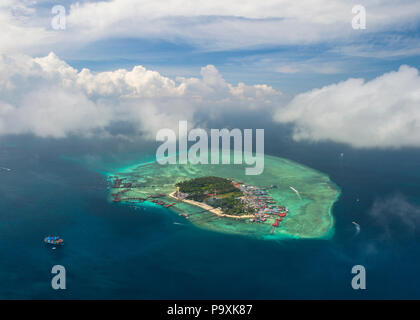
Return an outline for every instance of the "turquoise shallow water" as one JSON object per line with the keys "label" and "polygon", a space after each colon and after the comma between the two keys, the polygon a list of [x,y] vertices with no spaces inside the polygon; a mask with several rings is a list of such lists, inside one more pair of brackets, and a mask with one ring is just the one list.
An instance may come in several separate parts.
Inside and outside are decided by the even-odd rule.
{"label": "turquoise shallow water", "polygon": [[[154,161],[139,161],[136,165],[118,169],[107,175],[111,181],[116,176],[136,186],[121,195],[122,198],[145,198],[149,195],[161,193],[167,195],[174,191],[175,183],[196,177],[209,176],[217,176],[234,179],[249,184],[259,186],[276,186],[268,191],[278,204],[286,206],[290,211],[278,228],[272,228],[274,218],[262,223],[250,223],[247,219],[237,220],[222,218],[189,204],[177,202],[174,208],[177,212],[190,214],[187,222],[212,231],[251,236],[262,239],[311,238],[330,238],[334,231],[334,223],[332,208],[340,193],[339,188],[323,173],[289,160],[266,155],[264,160],[265,164],[264,171],[259,175],[247,175],[245,169],[247,165],[221,164],[216,165],[206,164],[190,165],[172,164],[162,165]],[[166,197],[166,203],[173,203],[173,199]],[[300,191],[298,196],[291,187]],[[110,194],[118,191],[120,189],[112,189]]]}
{"label": "turquoise shallow water", "polygon": [[[380,223],[369,214],[376,201],[383,201],[397,194],[415,208],[419,204],[420,179],[417,160],[419,155],[412,151],[389,153],[376,152],[346,151],[346,161],[340,163],[331,148],[315,152],[308,147],[279,155],[297,160],[328,174],[343,190],[340,198],[333,208],[335,220],[335,234],[328,240],[297,240],[263,241],[250,238],[207,231],[185,223],[184,219],[163,208],[151,206],[142,209],[107,202],[108,186],[103,174],[148,158],[148,154],[105,153],[104,149],[85,148],[81,150],[57,145],[52,142],[25,144],[14,140],[13,147],[0,149],[1,166],[14,169],[11,173],[1,172],[0,243],[0,298],[28,298],[32,299],[87,298],[155,298],[159,299],[188,298],[248,299],[325,298],[420,298],[420,292],[417,283],[419,279],[420,257],[418,246],[419,234],[397,219],[392,220],[388,234]],[[67,291],[58,292],[50,289],[51,267],[56,264],[65,265],[67,272]],[[362,263],[366,268],[368,290],[360,293],[351,289],[351,266]],[[52,251],[43,245],[42,240],[46,234],[60,234],[67,243],[61,250]],[[357,237],[351,221],[357,221],[361,226],[361,232]]]}

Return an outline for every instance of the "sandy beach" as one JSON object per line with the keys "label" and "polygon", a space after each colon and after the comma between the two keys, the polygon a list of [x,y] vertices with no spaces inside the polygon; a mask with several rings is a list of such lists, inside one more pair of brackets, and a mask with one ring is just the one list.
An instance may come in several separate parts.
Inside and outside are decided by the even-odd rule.
{"label": "sandy beach", "polygon": [[204,203],[199,202],[192,200],[186,200],[188,199],[181,200],[174,196],[175,191],[171,193],[170,192],[169,197],[170,197],[177,200],[177,201],[181,201],[201,208],[217,215],[217,216],[230,218],[237,219],[245,219],[254,218],[254,215],[244,215],[240,216],[230,215],[223,213],[224,212],[217,208],[214,208],[211,206]]}

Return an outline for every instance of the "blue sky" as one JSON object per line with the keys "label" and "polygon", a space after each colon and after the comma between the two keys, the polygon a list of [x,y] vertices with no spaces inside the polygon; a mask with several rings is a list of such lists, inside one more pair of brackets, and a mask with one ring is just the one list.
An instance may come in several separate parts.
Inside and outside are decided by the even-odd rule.
{"label": "blue sky", "polygon": [[[210,64],[215,65],[227,81],[234,83],[243,82],[248,84],[267,83],[280,90],[293,94],[326,85],[353,77],[360,77],[369,80],[388,71],[397,70],[401,65],[406,64],[420,69],[420,54],[407,54],[388,57],[362,56],[352,56],[335,51],[335,43],[308,45],[273,46],[254,49],[231,50],[212,52],[207,52],[186,43],[175,43],[161,40],[139,39],[107,39],[90,44],[75,52],[57,52],[61,57],[74,67],[80,69],[84,67],[98,71],[122,68],[130,69],[134,66],[140,64],[150,69],[156,70],[169,77],[182,76],[188,77],[199,75],[201,67]],[[366,40],[360,39],[356,45],[372,44],[376,41],[375,49],[380,50],[387,49],[387,45],[369,35]],[[284,73],[276,71],[276,67],[289,65],[302,66],[302,70],[295,73]],[[397,35],[403,37],[412,37],[418,30]],[[322,73],[322,68],[336,65],[336,69]],[[319,70],[310,70],[317,67],[318,65]]]}

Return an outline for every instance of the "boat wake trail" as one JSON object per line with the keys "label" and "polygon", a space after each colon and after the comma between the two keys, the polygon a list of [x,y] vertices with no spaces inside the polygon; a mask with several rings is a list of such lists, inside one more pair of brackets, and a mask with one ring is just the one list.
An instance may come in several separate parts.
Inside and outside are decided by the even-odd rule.
{"label": "boat wake trail", "polygon": [[8,172],[12,170],[9,168],[4,167],[0,167],[0,171],[8,171]]}
{"label": "boat wake trail", "polygon": [[301,201],[302,199],[298,190],[297,190],[291,186],[289,188],[296,193],[296,194],[299,198]]}
{"label": "boat wake trail", "polygon": [[356,229],[355,237],[356,236],[360,233],[360,231],[361,229],[359,224],[353,221],[352,224],[354,224]]}

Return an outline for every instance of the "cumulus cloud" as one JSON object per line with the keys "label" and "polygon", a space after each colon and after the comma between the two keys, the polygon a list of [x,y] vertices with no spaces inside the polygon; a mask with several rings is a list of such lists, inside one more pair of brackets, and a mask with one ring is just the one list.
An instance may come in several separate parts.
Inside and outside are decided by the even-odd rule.
{"label": "cumulus cloud", "polygon": [[148,137],[154,137],[155,132],[164,127],[176,128],[179,120],[187,120],[194,125],[196,113],[201,110],[211,117],[216,117],[228,109],[249,110],[259,108],[273,109],[281,93],[266,85],[255,85],[251,86],[240,83],[236,86],[226,82],[214,66],[209,65],[201,69],[201,78],[182,78],[170,79],[153,70],[148,70],[142,66],[136,66],[131,70],[120,69],[112,71],[95,73],[88,69],[76,70],[51,52],[47,57],[35,58],[22,55],[0,55],[0,135],[28,133],[43,137],[64,137],[70,134],[80,135],[109,134],[108,127],[115,123],[126,123]]}
{"label": "cumulus cloud", "polygon": [[361,79],[352,79],[297,95],[287,106],[278,109],[275,115],[276,121],[283,123],[294,123],[293,136],[295,140],[326,141],[332,141],[349,144],[354,147],[393,147],[420,147],[420,77],[417,69],[407,66],[401,66],[398,71],[386,73],[370,81],[365,81]]}

